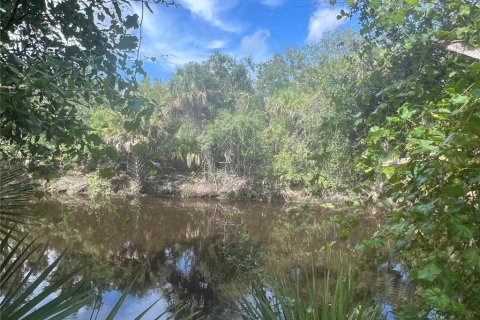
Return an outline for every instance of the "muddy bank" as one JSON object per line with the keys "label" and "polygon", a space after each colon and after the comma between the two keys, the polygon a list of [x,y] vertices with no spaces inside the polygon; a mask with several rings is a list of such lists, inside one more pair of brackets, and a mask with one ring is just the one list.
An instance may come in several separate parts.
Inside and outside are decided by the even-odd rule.
{"label": "muddy bank", "polygon": [[48,180],[39,180],[38,183],[41,190],[47,193],[58,194],[77,195],[88,194],[90,191],[90,187],[87,181],[88,177],[93,175],[70,174],[59,178],[55,178]]}
{"label": "muddy bank", "polygon": [[141,185],[130,179],[126,176],[120,175],[115,177],[110,180],[100,178],[93,174],[71,173],[62,177],[39,181],[40,188],[48,194],[62,194],[71,196],[80,195],[91,195],[104,194],[164,196],[191,198],[211,198],[237,200],[256,199],[272,200],[272,198],[281,198],[281,195],[274,195],[260,185],[254,183],[246,178],[229,175],[217,175],[208,179],[204,177],[194,177],[178,174],[163,175],[149,178]]}
{"label": "muddy bank", "polygon": [[162,175],[148,178],[140,185],[125,175],[119,175],[109,180],[100,178],[93,173],[85,174],[74,172],[61,177],[39,182],[42,190],[51,195],[60,194],[71,196],[82,195],[86,196],[111,195],[127,195],[140,196],[145,195],[152,196],[194,198],[206,198],[236,200],[252,200],[294,202],[341,202],[348,200],[348,196],[343,194],[328,195],[322,198],[313,197],[301,191],[288,189],[277,190],[265,182],[255,182],[247,178],[223,173],[217,174],[208,178],[177,174]]}

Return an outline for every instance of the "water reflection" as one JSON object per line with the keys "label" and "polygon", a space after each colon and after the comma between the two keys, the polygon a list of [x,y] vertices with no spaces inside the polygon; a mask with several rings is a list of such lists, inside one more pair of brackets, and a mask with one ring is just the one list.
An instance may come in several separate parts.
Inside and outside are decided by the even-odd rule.
{"label": "water reflection", "polygon": [[[279,204],[247,203],[230,203],[151,198],[116,200],[91,206],[91,202],[78,200],[70,204],[48,203],[56,222],[47,223],[38,232],[49,241],[49,252],[61,253],[70,243],[69,252],[53,277],[59,277],[80,265],[85,266],[82,274],[90,279],[90,288],[100,295],[95,304],[82,309],[75,316],[79,319],[90,319],[93,311],[102,320],[128,285],[138,276],[133,291],[127,298],[118,315],[119,319],[131,319],[154,302],[161,299],[150,311],[151,318],[165,310],[176,311],[180,305],[185,305],[180,314],[197,313],[199,318],[212,319],[233,319],[239,314],[233,297],[246,291],[248,280],[266,271],[296,276],[302,267],[316,263],[319,277],[326,270],[335,271],[341,268],[340,261],[345,261],[355,243],[375,230],[377,221],[363,221],[362,228],[354,229],[344,241],[340,240],[342,230],[327,211],[315,210],[307,213],[294,206],[287,208]],[[373,272],[365,278],[369,284],[379,283],[377,272]],[[384,287],[371,285],[373,292],[384,292]],[[331,250],[318,250],[330,244]]]}

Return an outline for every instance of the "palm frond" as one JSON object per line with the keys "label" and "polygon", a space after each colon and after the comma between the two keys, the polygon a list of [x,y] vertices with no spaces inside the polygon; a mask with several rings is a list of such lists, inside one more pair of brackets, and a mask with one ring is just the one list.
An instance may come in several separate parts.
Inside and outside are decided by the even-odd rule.
{"label": "palm frond", "polygon": [[323,283],[323,290],[319,289],[315,276],[306,279],[306,283],[301,284],[299,280],[292,281],[278,276],[274,276],[273,285],[267,287],[255,282],[248,296],[238,299],[242,318],[246,320],[260,319],[269,320],[279,319],[292,320],[309,320],[320,319],[324,320],[365,319],[378,319],[378,310],[365,301],[355,301],[353,293],[353,276],[350,270],[346,273],[341,271],[334,282],[329,272],[325,277]]}
{"label": "palm frond", "polygon": [[[117,314],[124,302],[127,296],[133,285],[138,278],[138,274],[134,279],[128,286],[116,303],[105,319],[108,320],[114,320]],[[196,313],[186,316],[178,317],[182,310],[188,306],[184,305],[179,307],[176,311],[168,315],[169,311],[168,309],[161,313],[162,314],[156,315],[155,319],[159,319],[163,317],[168,320],[175,319],[188,320],[193,319],[196,315]],[[146,315],[161,299],[159,299],[154,302],[147,308],[140,313],[140,314],[135,317],[135,320],[139,320],[143,319]]]}
{"label": "palm frond", "polygon": [[[4,259],[0,266],[0,291],[5,293],[4,298],[0,303],[0,311],[3,320],[18,319],[49,319],[61,316],[65,317],[74,313],[87,303],[93,301],[94,296],[90,293],[83,293],[81,289],[86,285],[86,281],[79,281],[72,287],[57,294],[57,292],[73,279],[79,270],[73,271],[46,285],[51,275],[64,256],[65,252],[60,255],[37,275],[37,270],[41,260],[46,251],[47,245],[38,244],[36,239],[30,242],[26,240],[30,234],[26,233],[18,242],[11,238],[15,226],[12,226],[7,235],[1,239],[0,247],[4,249],[3,255]],[[33,255],[41,253],[29,271],[24,268],[25,264]]]}
{"label": "palm frond", "polygon": [[10,168],[0,165],[0,234],[6,235],[10,230],[12,225],[26,224],[27,220],[31,216],[26,209],[29,202],[32,198],[34,190],[31,182],[28,176],[22,168],[18,167],[12,167]]}
{"label": "palm frond", "polygon": [[[24,232],[18,228],[19,224],[26,224],[34,220],[31,215],[26,212],[34,190],[27,174],[20,168],[0,169],[0,295],[4,296],[0,303],[0,314],[2,320],[9,320],[64,319],[73,314],[86,305],[93,302],[95,297],[94,293],[84,289],[88,282],[84,280],[77,281],[73,286],[69,286],[74,279],[79,274],[80,268],[62,276],[54,281],[50,281],[55,270],[65,255],[67,250],[61,253],[52,263],[40,270],[40,263],[46,252],[48,244],[42,245],[37,238],[29,242],[30,232]],[[133,284],[132,282],[111,311],[107,318],[113,320],[117,314]],[[142,319],[154,306],[155,302],[135,318]],[[25,266],[32,261],[34,256],[38,256],[29,269]],[[176,318],[178,313],[174,313],[168,319]],[[159,318],[166,315],[168,310],[157,317]],[[184,319],[191,319],[192,316]]]}
{"label": "palm frond", "polygon": [[[86,304],[93,300],[93,294],[81,292],[87,282],[83,281],[77,282],[73,287],[60,291],[78,274],[78,270],[65,275],[54,281],[49,283],[51,276],[65,254],[64,252],[45,268],[40,270],[40,261],[46,252],[47,246],[39,243],[38,238],[30,241],[30,232],[24,232],[19,226],[32,222],[32,216],[29,212],[28,208],[34,192],[33,186],[27,173],[21,167],[10,167],[0,166],[0,254],[1,258],[0,269],[0,289],[3,299],[0,303],[0,312],[2,320],[17,319],[45,319],[64,318],[74,313]],[[32,261],[34,256],[38,256],[29,269],[25,266]]]}

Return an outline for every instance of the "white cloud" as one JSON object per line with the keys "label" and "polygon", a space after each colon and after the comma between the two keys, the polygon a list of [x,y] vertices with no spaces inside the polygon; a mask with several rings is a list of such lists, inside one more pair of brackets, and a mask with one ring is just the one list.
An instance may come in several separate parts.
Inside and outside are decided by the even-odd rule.
{"label": "white cloud", "polygon": [[260,2],[264,5],[271,7],[277,7],[281,5],[286,1],[284,0],[263,0]]}
{"label": "white cloud", "polygon": [[220,40],[216,39],[218,40],[213,40],[208,43],[207,46],[208,48],[213,49],[220,49],[225,48],[228,42],[229,41],[224,40]]}
{"label": "white cloud", "polygon": [[[180,66],[192,61],[200,62],[208,59],[213,50],[219,50],[240,58],[251,56],[257,62],[263,62],[271,57],[270,38],[270,30],[262,28],[254,29],[248,32],[233,33],[227,28],[220,28],[214,21],[229,21],[234,22],[235,13],[232,9],[237,5],[237,0],[224,0],[220,4],[220,0],[202,0],[194,2],[194,0],[179,0],[183,8],[166,8],[160,5],[152,6],[154,15],[145,10],[142,29],[142,44],[140,53],[142,57],[157,57],[156,64],[149,63],[150,72],[163,74],[170,73]],[[141,11],[141,5],[134,2],[133,7],[134,12],[140,15]],[[219,4],[215,8],[215,3]]]}
{"label": "white cloud", "polygon": [[262,62],[268,59],[271,54],[269,49],[268,40],[271,34],[268,29],[257,29],[253,34],[244,36],[241,40],[238,52],[241,56],[250,56],[257,62]]}
{"label": "white cloud", "polygon": [[[207,59],[213,49],[219,49],[226,45],[225,41],[219,40],[218,30],[200,23],[193,21],[182,10],[174,10],[160,6],[153,6],[154,14],[145,11],[143,20],[141,54],[148,57],[157,57],[157,64],[160,69],[173,71],[178,66],[191,61],[201,61]],[[134,11],[139,15],[141,11],[140,5],[134,4]]]}
{"label": "white cloud", "polygon": [[183,7],[187,9],[191,12],[214,26],[219,28],[224,31],[233,32],[239,32],[244,28],[237,22],[227,22],[222,19],[223,15],[227,12],[234,8],[238,4],[237,0],[179,0],[179,4]]}
{"label": "white cloud", "polygon": [[342,20],[337,20],[337,16],[341,10],[338,9],[320,8],[312,14],[309,20],[308,33],[306,40],[306,42],[315,42],[320,40],[325,32],[331,31],[337,28],[342,22]]}

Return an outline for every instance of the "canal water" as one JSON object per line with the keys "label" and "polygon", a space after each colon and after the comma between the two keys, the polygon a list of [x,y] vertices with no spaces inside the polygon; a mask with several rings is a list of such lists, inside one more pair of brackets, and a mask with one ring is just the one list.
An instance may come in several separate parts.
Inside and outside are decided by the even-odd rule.
{"label": "canal water", "polygon": [[349,267],[359,271],[358,287],[371,296],[381,309],[386,318],[390,318],[395,304],[405,301],[410,289],[405,273],[400,266],[392,262],[372,267],[363,268],[364,261],[355,250],[357,243],[371,235],[382,222],[382,218],[366,213],[295,204],[252,202],[229,202],[146,197],[137,199],[116,199],[105,201],[91,201],[84,197],[62,202],[48,201],[38,209],[49,219],[35,231],[48,246],[44,257],[45,265],[67,249],[67,254],[53,276],[58,277],[80,266],[84,267],[81,272],[98,297],[95,303],[81,309],[73,318],[78,319],[103,319],[132,282],[131,289],[118,314],[118,319],[134,319],[139,313],[155,303],[144,319],[152,319],[166,310],[171,314],[183,306],[179,314],[194,314],[204,319],[234,319],[239,317],[238,297],[247,297],[252,281],[279,277],[299,279],[311,270],[321,280],[327,273],[335,275]]}

